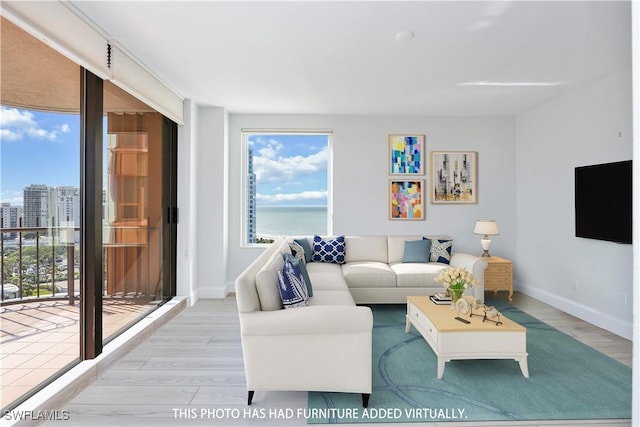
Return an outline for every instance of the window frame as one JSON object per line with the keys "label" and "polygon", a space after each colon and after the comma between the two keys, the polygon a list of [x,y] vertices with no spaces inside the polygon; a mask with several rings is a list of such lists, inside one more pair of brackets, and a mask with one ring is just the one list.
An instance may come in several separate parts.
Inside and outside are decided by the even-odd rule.
{"label": "window frame", "polygon": [[[240,247],[261,247],[268,246],[268,243],[254,243],[248,241],[248,211],[249,207],[248,198],[248,190],[249,179],[248,175],[249,149],[249,141],[250,137],[258,135],[264,136],[273,135],[298,135],[302,136],[309,135],[321,135],[327,137],[327,203],[326,207],[327,211],[327,231],[328,235],[332,235],[333,224],[333,130],[327,129],[302,129],[298,130],[288,129],[241,129],[241,188],[240,194],[241,194],[240,206],[241,210],[240,239]],[[255,207],[257,213],[257,204]]]}

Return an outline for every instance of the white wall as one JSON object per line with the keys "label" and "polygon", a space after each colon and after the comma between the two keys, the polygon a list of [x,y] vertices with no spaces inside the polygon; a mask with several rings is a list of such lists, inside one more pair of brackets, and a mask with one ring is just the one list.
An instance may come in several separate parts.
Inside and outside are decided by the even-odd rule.
{"label": "white wall", "polygon": [[557,99],[518,116],[516,120],[517,159],[517,247],[515,268],[518,289],[556,307],[623,336],[631,339],[633,314],[633,257],[632,246],[574,237],[574,167],[623,160],[632,159],[632,98],[631,71],[628,70],[573,91]]}
{"label": "white wall", "polygon": [[[229,267],[227,279],[230,283],[263,249],[242,247],[241,201],[241,129],[333,129],[333,233],[359,235],[404,234],[446,234],[454,237],[454,250],[481,254],[480,237],[471,233],[475,222],[478,218],[492,218],[497,220],[502,235],[494,236],[491,253],[511,258],[515,255],[516,245],[515,198],[515,122],[513,118],[448,118],[426,117],[256,115],[255,115],[229,114],[230,191],[229,244]],[[389,221],[388,216],[388,135],[394,133],[413,133],[426,135],[427,150],[469,150],[478,152],[478,203],[471,205],[433,205],[427,200],[425,221]],[[428,163],[425,178],[430,183]]]}
{"label": "white wall", "polygon": [[[576,166],[631,158],[631,76],[628,70],[569,93],[560,98],[513,118],[507,117],[483,118],[298,115],[259,115],[227,114],[221,107],[198,107],[195,122],[197,141],[191,148],[192,167],[191,224],[191,278],[199,297],[222,297],[232,288],[234,279],[264,248],[242,246],[242,170],[241,129],[329,129],[333,131],[333,234],[449,234],[455,239],[454,250],[480,254],[479,237],[471,232],[477,218],[495,218],[502,234],[493,238],[491,253],[514,260],[514,282],[517,289],[593,323],[626,337],[632,334],[633,262],[631,246],[574,237],[573,174]],[[432,205],[427,198],[425,221],[389,221],[388,216],[388,135],[394,133],[426,134],[427,150],[472,150],[478,153],[478,203],[471,205]],[[425,177],[430,187],[429,163]]]}
{"label": "white wall", "polygon": [[[229,292],[226,287],[228,243],[227,239],[228,219],[228,152],[227,113],[223,108],[206,106],[191,107],[191,130],[190,158],[188,175],[190,183],[189,187],[185,187],[185,182],[179,182],[179,191],[189,191],[189,200],[178,200],[189,205],[185,210],[181,204],[180,223],[183,219],[189,223],[180,225],[179,231],[188,235],[188,242],[178,246],[177,250],[178,264],[183,264],[178,271],[178,288],[187,290],[194,303],[199,298],[222,298]],[[188,278],[191,283],[187,285],[181,282]]]}

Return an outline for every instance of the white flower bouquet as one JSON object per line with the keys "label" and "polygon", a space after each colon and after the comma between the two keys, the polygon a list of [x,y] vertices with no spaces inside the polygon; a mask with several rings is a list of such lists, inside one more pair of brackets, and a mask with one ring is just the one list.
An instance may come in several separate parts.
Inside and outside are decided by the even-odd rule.
{"label": "white flower bouquet", "polygon": [[477,279],[469,272],[465,268],[451,267],[441,271],[434,280],[443,284],[444,287],[450,290],[454,290],[463,291],[473,286],[477,285]]}

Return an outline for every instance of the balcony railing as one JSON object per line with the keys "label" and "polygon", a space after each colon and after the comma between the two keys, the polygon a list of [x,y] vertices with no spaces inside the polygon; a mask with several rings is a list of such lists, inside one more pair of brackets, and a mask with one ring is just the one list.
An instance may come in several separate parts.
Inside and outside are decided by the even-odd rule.
{"label": "balcony railing", "polygon": [[43,298],[50,299],[67,299],[72,306],[78,296],[79,286],[76,286],[76,273],[79,273],[78,257],[75,252],[79,245],[75,243],[79,234],[79,228],[71,227],[21,227],[17,228],[0,228],[0,288],[1,292],[0,301],[2,305]]}
{"label": "balcony railing", "polygon": [[[79,297],[80,292],[79,273],[79,228],[75,227],[62,226],[58,227],[32,227],[0,228],[0,305],[43,299],[67,299],[72,306]],[[103,296],[122,297],[162,298],[162,290],[160,282],[162,259],[161,247],[150,236],[158,234],[160,228],[143,226],[105,226],[103,233],[105,240],[102,247],[103,265],[103,281],[102,286]]]}

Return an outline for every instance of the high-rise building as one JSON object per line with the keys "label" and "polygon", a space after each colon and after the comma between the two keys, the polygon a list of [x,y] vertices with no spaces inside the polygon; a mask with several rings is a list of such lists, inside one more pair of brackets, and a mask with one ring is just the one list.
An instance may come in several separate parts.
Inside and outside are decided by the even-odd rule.
{"label": "high-rise building", "polygon": [[51,226],[50,218],[54,217],[53,204],[54,197],[53,188],[45,185],[39,185],[33,184],[23,189],[23,198],[24,216],[23,227],[44,227]]}
{"label": "high-rise building", "polygon": [[[20,219],[22,216],[23,209],[22,206],[11,206],[11,204],[7,202],[3,203],[0,203],[0,228],[18,228],[20,224]],[[6,232],[3,237],[6,239],[13,239],[17,237],[18,233],[16,232]]]}
{"label": "high-rise building", "polygon": [[52,222],[54,226],[79,226],[80,220],[80,193],[79,188],[67,186],[63,187],[56,187],[54,191],[55,197],[55,201],[54,205],[55,209],[55,215]]}
{"label": "high-rise building", "polygon": [[253,170],[253,153],[251,148],[248,149],[247,184],[248,188],[247,189],[247,222],[246,220],[247,228],[247,242],[252,243],[256,243],[256,176]]}
{"label": "high-rise building", "polygon": [[45,185],[30,185],[29,187],[25,187],[23,192],[24,216],[23,227],[47,227],[70,226],[78,227],[80,223],[80,193],[79,188],[69,186],[53,187],[49,187]]}

